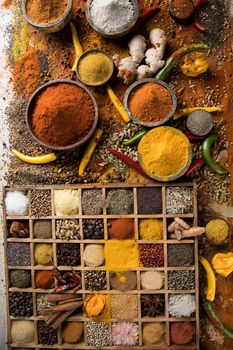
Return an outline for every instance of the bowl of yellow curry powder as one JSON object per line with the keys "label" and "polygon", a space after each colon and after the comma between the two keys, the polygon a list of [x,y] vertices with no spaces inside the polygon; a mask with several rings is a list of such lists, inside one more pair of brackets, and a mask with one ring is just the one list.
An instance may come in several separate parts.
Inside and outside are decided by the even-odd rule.
{"label": "bowl of yellow curry powder", "polygon": [[228,222],[224,219],[219,217],[211,220],[207,223],[206,228],[206,236],[209,242],[214,245],[223,245],[227,243],[229,238],[230,232],[230,226]]}
{"label": "bowl of yellow curry powder", "polygon": [[104,51],[100,49],[90,49],[82,54],[79,59],[77,63],[76,72],[79,79],[83,84],[90,86],[100,86],[105,84],[112,77],[114,69],[114,64],[112,58],[109,54]]}
{"label": "bowl of yellow curry powder", "polygon": [[191,145],[187,137],[179,130],[169,126],[160,126],[162,127],[155,128],[149,131],[141,140],[138,146],[138,151],[139,163],[147,175],[156,180],[165,182],[168,181],[173,181],[183,176],[190,166],[192,158],[192,154]]}

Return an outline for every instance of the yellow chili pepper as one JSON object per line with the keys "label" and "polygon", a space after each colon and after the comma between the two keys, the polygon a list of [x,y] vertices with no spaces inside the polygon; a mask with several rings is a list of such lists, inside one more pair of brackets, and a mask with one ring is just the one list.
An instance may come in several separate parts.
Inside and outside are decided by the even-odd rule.
{"label": "yellow chili pepper", "polygon": [[206,299],[210,301],[212,301],[215,299],[216,287],[216,280],[214,272],[208,260],[201,256],[199,256],[199,260],[203,266],[206,272],[207,278],[207,290]]}
{"label": "yellow chili pepper", "polygon": [[121,115],[124,121],[128,123],[130,120],[130,118],[126,111],[124,107],[118,98],[115,94],[111,87],[108,85],[106,86],[108,95],[112,102],[115,107]]}
{"label": "yellow chili pepper", "polygon": [[225,277],[227,277],[233,270],[233,252],[229,252],[225,254],[223,253],[218,253],[213,257],[212,262],[214,268],[216,272],[217,273],[222,276]]}
{"label": "yellow chili pepper", "polygon": [[49,163],[57,159],[57,155],[56,157],[55,153],[51,153],[41,156],[29,156],[24,154],[20,152],[15,149],[13,149],[12,152],[12,154],[16,156],[18,158],[24,162],[32,164],[44,164]]}
{"label": "yellow chili pepper", "polygon": [[71,22],[70,21],[70,25],[72,36],[73,44],[75,51],[75,61],[72,68],[72,71],[76,71],[76,69],[77,63],[79,58],[83,52],[83,49],[78,37],[77,31],[73,23]]}
{"label": "yellow chili pepper", "polygon": [[218,106],[211,107],[205,106],[203,107],[193,107],[185,108],[177,110],[173,117],[173,120],[176,120],[180,118],[188,115],[194,111],[197,110],[204,110],[211,113],[212,112],[221,112],[222,110],[222,108]]}
{"label": "yellow chili pepper", "polygon": [[184,74],[189,77],[196,77],[203,73],[207,71],[209,67],[209,63],[207,59],[206,60],[206,55],[203,53],[196,53],[185,57],[184,60],[183,64],[181,64],[180,68],[183,74]]}
{"label": "yellow chili pepper", "polygon": [[97,129],[95,133],[89,142],[84,153],[79,166],[79,172],[78,170],[79,176],[82,176],[91,158],[98,143],[103,133],[103,130],[99,129]]}

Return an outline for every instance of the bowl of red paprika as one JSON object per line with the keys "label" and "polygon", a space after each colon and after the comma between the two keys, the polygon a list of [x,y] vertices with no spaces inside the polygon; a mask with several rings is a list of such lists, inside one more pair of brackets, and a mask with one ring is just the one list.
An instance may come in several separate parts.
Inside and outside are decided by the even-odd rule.
{"label": "bowl of red paprika", "polygon": [[127,90],[124,97],[124,106],[131,119],[137,124],[142,125],[146,127],[154,127],[163,125],[171,119],[175,112],[177,107],[177,101],[176,96],[174,92],[169,85],[162,81],[152,78],[147,78],[133,83]]}
{"label": "bowl of red paprika", "polygon": [[59,151],[73,149],[81,146],[89,140],[93,134],[97,126],[98,120],[98,107],[95,99],[91,92],[82,84],[74,81],[66,80],[54,80],[43,85],[34,92],[29,101],[26,110],[26,123],[31,137],[44,147]]}

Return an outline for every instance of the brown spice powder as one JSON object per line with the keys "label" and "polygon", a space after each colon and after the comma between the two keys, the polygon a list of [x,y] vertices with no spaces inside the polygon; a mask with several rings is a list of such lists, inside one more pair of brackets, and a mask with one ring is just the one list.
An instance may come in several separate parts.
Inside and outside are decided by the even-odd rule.
{"label": "brown spice powder", "polygon": [[53,146],[66,146],[74,144],[84,138],[88,133],[93,125],[95,114],[95,109],[91,97],[82,89],[80,87],[65,83],[61,83],[56,85],[47,87],[37,98],[32,116],[32,125],[36,136],[44,143]]}
{"label": "brown spice powder", "polygon": [[13,81],[15,89],[18,95],[23,96],[29,97],[40,84],[41,81],[40,76],[41,72],[40,67],[40,62],[37,54],[34,49],[29,49],[22,59],[18,61],[15,65],[13,69]]}
{"label": "brown spice powder", "polygon": [[129,102],[129,108],[131,113],[140,121],[148,123],[161,121],[166,118],[171,111],[172,107],[172,98],[169,91],[164,87],[158,84],[150,82],[152,83],[146,83],[141,85],[133,91],[130,97]]}
{"label": "brown spice powder", "polygon": [[62,17],[65,12],[67,8],[68,3],[67,0],[29,0],[27,1],[26,10],[29,17],[34,23],[45,24],[50,24],[55,22]]}
{"label": "brown spice powder", "polygon": [[186,19],[190,17],[193,14],[194,10],[194,5],[192,0],[173,0],[171,3],[171,10],[173,14],[176,18],[182,19]]}

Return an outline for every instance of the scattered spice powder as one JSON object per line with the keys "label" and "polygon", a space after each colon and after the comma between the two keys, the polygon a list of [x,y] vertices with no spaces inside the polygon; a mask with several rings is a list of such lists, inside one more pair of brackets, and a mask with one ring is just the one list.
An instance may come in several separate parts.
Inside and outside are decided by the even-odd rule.
{"label": "scattered spice powder", "polygon": [[192,0],[172,0],[170,3],[170,10],[173,16],[177,18],[178,19],[184,20],[189,18],[190,17],[191,17],[194,12],[194,5]]}
{"label": "scattered spice powder", "polygon": [[78,73],[80,78],[83,82],[83,83],[94,86],[101,85],[108,81],[111,76],[113,72],[113,60],[104,53],[100,52],[90,52],[90,53],[84,56],[80,61],[78,65]]}
{"label": "scattered spice powder", "polygon": [[41,72],[40,61],[37,53],[34,49],[30,48],[21,59],[16,62],[13,69],[13,80],[14,86],[16,91],[19,96],[23,96],[30,97],[33,92],[38,88],[41,82]]}
{"label": "scattered spice powder", "polygon": [[171,94],[166,88],[159,84],[155,83],[145,83],[136,88],[130,95],[129,100],[129,107],[130,111],[135,118],[142,122],[147,123],[154,123],[159,122],[165,119],[170,113],[172,109],[173,104]]}
{"label": "scattered spice powder", "polygon": [[139,221],[139,231],[140,239],[145,240],[162,240],[163,238],[163,220],[161,219],[143,219]]}
{"label": "scattered spice powder", "polygon": [[119,271],[121,272],[130,269],[136,269],[139,265],[139,257],[138,246],[134,240],[110,240],[105,242],[105,254],[106,266],[106,270],[111,271]]}
{"label": "scattered spice powder", "polygon": [[95,115],[95,109],[91,98],[88,93],[81,88],[81,87],[66,83],[58,83],[47,87],[37,96],[32,114],[32,123],[33,131],[40,141],[48,145],[60,147],[69,146],[82,140],[89,133],[92,126],[93,126]]}
{"label": "scattered spice powder", "polygon": [[34,23],[43,24],[50,24],[55,22],[61,18],[64,14],[65,13],[67,8],[68,2],[67,0],[54,0],[50,1],[44,0],[27,0],[26,10],[29,17]]}

